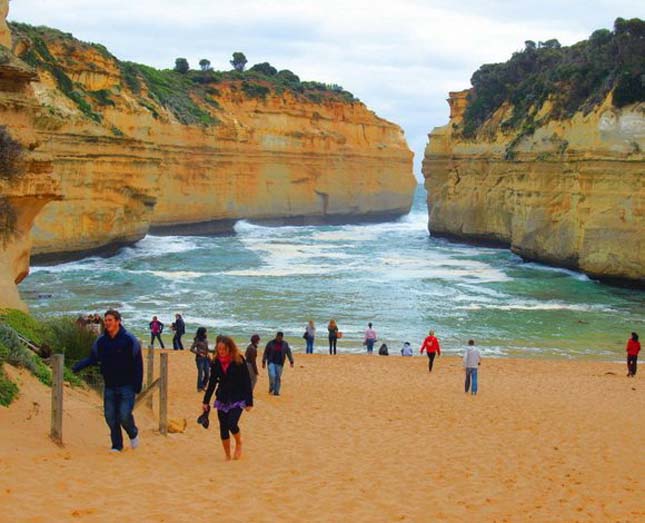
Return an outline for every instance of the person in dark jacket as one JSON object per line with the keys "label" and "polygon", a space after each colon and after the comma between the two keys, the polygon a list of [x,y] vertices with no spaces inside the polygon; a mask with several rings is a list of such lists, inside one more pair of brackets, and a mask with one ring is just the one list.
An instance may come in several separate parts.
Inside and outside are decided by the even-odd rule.
{"label": "person in dark jacket", "polygon": [[220,435],[226,459],[231,460],[230,434],[234,434],[235,444],[233,459],[240,459],[242,455],[242,447],[241,434],[238,424],[243,410],[250,411],[253,406],[253,394],[250,377],[246,363],[233,339],[227,336],[221,336],[216,346],[216,356],[211,365],[211,372],[208,387],[204,396],[202,406],[203,412],[208,412],[210,408],[209,403],[217,385],[215,395],[216,399],[214,406],[217,410],[220,429]]}
{"label": "person in dark jacket", "polygon": [[98,364],[105,383],[104,390],[104,416],[110,431],[112,451],[121,451],[123,447],[122,427],[129,436],[131,448],[137,448],[139,443],[138,432],[132,412],[134,407],[135,395],[141,392],[143,377],[143,360],[139,341],[121,325],[121,316],[119,312],[111,309],[106,312],[104,318],[105,332],[97,338],[92,347],[90,355],[74,365],[73,371],[78,372],[88,366]]}
{"label": "person in dark jacket", "polygon": [[288,358],[290,362],[290,365],[293,369],[294,362],[290,347],[284,338],[283,332],[277,332],[275,339],[271,340],[265,347],[262,362],[262,367],[268,366],[269,386],[269,394],[280,396],[281,378],[285,359]]}
{"label": "person in dark jacket", "polygon": [[155,338],[159,340],[160,345],[163,350],[165,348],[164,344],[161,338],[161,335],[163,331],[164,325],[161,321],[158,320],[157,316],[153,316],[152,320],[149,324],[149,327],[151,335],[150,348],[154,348],[154,342]]}
{"label": "person in dark jacket", "polygon": [[191,346],[190,351],[195,354],[195,360],[198,372],[197,377],[197,392],[201,392],[205,390],[210,376],[210,366],[209,351],[207,337],[207,331],[205,327],[198,327],[194,340]]}
{"label": "person in dark jacket", "polygon": [[185,333],[185,324],[183,319],[180,314],[176,314],[175,319],[174,325],[173,348],[175,350],[184,350],[184,347],[181,338]]}
{"label": "person in dark jacket", "polygon": [[259,373],[257,365],[257,361],[258,347],[260,341],[260,337],[257,333],[251,336],[250,343],[247,347],[245,354],[246,363],[249,371],[250,376],[253,390],[255,387]]}

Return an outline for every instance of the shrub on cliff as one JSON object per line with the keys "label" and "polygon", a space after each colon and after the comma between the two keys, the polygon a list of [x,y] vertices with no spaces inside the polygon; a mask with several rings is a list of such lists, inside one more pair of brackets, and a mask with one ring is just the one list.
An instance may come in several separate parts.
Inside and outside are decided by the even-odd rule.
{"label": "shrub on cliff", "polygon": [[534,41],[526,41],[524,51],[514,53],[510,60],[504,63],[483,65],[471,78],[473,89],[465,112],[462,133],[465,138],[472,138],[483,125],[505,101],[513,105],[513,115],[501,124],[503,130],[509,131],[522,128],[526,120],[534,117],[548,98],[552,103],[552,109],[545,119],[563,119],[571,117],[577,111],[589,112],[596,106],[614,89],[613,103],[618,107],[630,103],[645,101],[645,86],[642,81],[645,70],[645,22],[639,19],[625,20],[618,18],[615,23],[613,31],[603,30],[595,31],[589,39],[568,47],[561,47],[557,40],[547,40],[536,47]]}
{"label": "shrub on cliff", "polygon": [[12,138],[6,126],[0,124],[0,178],[8,180],[12,180],[20,176],[23,171],[22,159],[23,151],[22,145]]}

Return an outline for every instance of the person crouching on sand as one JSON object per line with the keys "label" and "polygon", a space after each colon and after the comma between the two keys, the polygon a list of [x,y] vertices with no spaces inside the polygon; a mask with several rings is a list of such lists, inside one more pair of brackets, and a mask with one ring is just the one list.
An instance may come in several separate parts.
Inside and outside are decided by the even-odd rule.
{"label": "person crouching on sand", "polygon": [[233,459],[240,459],[242,455],[242,446],[241,433],[238,424],[243,410],[250,411],[253,406],[253,392],[248,369],[245,361],[234,341],[229,336],[222,336],[219,340],[216,347],[216,355],[211,365],[209,384],[204,396],[202,406],[203,412],[208,412],[210,408],[209,404],[216,385],[215,400],[214,406],[217,411],[220,429],[220,436],[225,454],[226,460],[231,460],[230,434],[234,434],[235,444]]}
{"label": "person crouching on sand", "polygon": [[627,364],[628,370],[627,377],[635,377],[637,369],[637,360],[638,354],[641,349],[641,345],[639,341],[639,335],[635,332],[631,332],[631,338],[628,340],[626,348],[627,356]]}
{"label": "person crouching on sand", "polygon": [[283,332],[277,332],[275,339],[271,340],[265,347],[262,360],[262,367],[268,366],[269,388],[269,394],[280,396],[281,381],[281,377],[285,360],[287,356],[293,369],[294,361],[289,345],[283,338]]}
{"label": "person crouching on sand", "polygon": [[435,356],[440,356],[441,353],[439,341],[435,336],[434,330],[430,330],[429,335],[425,338],[420,350],[421,355],[425,350],[429,360],[428,366],[429,368],[429,372],[432,372],[433,367],[433,363]]}
{"label": "person crouching on sand", "polygon": [[463,363],[465,371],[465,392],[468,393],[470,388],[472,395],[476,395],[478,391],[478,368],[481,363],[481,359],[479,351],[474,345],[474,340],[468,340],[468,345],[463,357]]}

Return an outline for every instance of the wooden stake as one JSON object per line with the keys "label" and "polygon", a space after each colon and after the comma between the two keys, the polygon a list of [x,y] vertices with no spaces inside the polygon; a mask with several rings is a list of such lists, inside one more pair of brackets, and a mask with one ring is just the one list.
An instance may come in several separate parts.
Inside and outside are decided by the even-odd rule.
{"label": "wooden stake", "polygon": [[54,354],[51,359],[52,367],[52,384],[51,421],[50,438],[57,444],[62,446],[63,442],[62,437],[63,395],[64,369],[64,354]]}
{"label": "wooden stake", "polygon": [[168,353],[162,353],[160,359],[160,383],[159,406],[159,430],[162,435],[167,435],[168,429],[167,411],[168,401]]}

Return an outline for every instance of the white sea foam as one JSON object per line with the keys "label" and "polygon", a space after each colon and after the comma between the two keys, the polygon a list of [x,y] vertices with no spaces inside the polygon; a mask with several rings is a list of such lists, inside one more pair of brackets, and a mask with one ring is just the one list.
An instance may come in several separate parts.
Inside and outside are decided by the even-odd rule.
{"label": "white sea foam", "polygon": [[598,312],[615,313],[616,311],[609,307],[599,305],[571,304],[550,301],[548,302],[529,301],[509,304],[503,304],[481,303],[454,307],[459,310],[477,310],[486,309],[506,311],[516,310],[539,311],[564,310],[580,312]]}
{"label": "white sea foam", "polygon": [[181,280],[190,280],[201,277],[210,275],[208,273],[204,273],[191,271],[173,271],[151,270],[129,270],[125,272],[132,274],[149,274],[172,281]]}
{"label": "white sea foam", "polygon": [[523,262],[522,267],[540,271],[565,274],[580,281],[592,281],[588,276],[581,272],[564,268],[558,267],[554,267],[545,265],[535,262]]}

